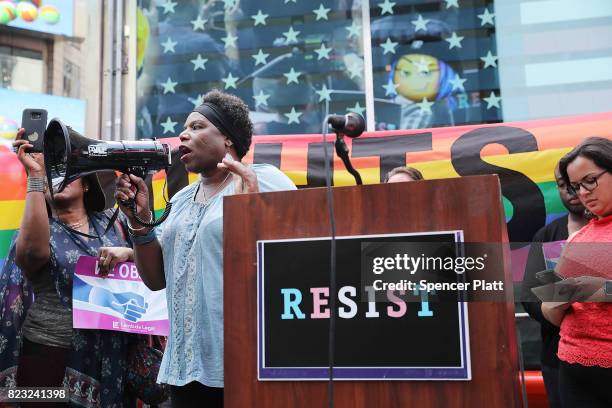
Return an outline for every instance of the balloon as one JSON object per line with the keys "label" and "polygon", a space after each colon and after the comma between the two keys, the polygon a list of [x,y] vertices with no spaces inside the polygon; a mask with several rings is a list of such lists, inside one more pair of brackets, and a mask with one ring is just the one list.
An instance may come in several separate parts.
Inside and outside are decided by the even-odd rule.
{"label": "balloon", "polygon": [[58,9],[52,5],[45,5],[40,8],[39,11],[41,19],[46,23],[51,25],[59,23],[60,18],[60,13]]}
{"label": "balloon", "polygon": [[13,120],[3,116],[0,116],[0,139],[14,140],[16,136],[18,128],[18,123]]}
{"label": "balloon", "polygon": [[13,20],[17,17],[17,12],[14,4],[10,1],[0,1],[0,24],[7,24]]}
{"label": "balloon", "polygon": [[38,16],[38,10],[34,4],[27,2],[20,2],[17,6],[17,12],[21,19],[27,22],[31,22],[35,20]]}

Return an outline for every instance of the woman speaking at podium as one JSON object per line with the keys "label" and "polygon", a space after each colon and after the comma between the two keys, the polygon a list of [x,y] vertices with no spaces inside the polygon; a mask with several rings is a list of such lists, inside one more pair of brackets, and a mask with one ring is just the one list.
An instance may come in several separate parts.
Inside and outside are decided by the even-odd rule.
{"label": "woman speaking at podium", "polygon": [[562,283],[568,283],[567,290],[572,292],[569,302],[560,303],[543,302],[542,312],[550,322],[561,327],[558,354],[560,360],[559,383],[562,407],[582,407],[597,408],[612,407],[612,394],[609,389],[612,382],[612,171],[612,141],[602,138],[588,138],[561,159],[559,168],[570,194],[578,197],[587,210],[596,217],[569,238],[558,265],[558,272],[565,279]]}
{"label": "woman speaking at podium", "polygon": [[[172,407],[191,407],[197,401],[198,406],[223,407],[223,197],[233,194],[295,189],[295,185],[278,169],[269,165],[246,166],[240,161],[246,154],[251,143],[252,126],[247,105],[237,97],[212,90],[204,96],[201,104],[187,117],[180,138],[181,161],[189,172],[200,174],[199,180],[178,192],[171,200],[173,204],[169,217],[157,228],[140,227],[129,209],[121,207],[129,220],[130,232],[134,245],[135,260],[143,282],[152,290],[166,289],[170,331],[158,378],[158,382],[171,384]],[[149,193],[144,182],[139,177],[123,175],[117,182],[116,198],[120,200],[135,199],[139,217],[144,220],[150,219]],[[243,216],[249,216],[246,208]]]}

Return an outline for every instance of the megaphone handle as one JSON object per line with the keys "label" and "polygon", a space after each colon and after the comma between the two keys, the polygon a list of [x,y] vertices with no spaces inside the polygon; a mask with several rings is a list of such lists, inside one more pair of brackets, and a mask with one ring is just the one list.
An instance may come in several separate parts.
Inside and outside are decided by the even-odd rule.
{"label": "megaphone handle", "polygon": [[167,202],[163,213],[158,220],[154,218],[154,212],[152,216],[152,221],[147,221],[143,220],[138,216],[136,203],[135,200],[131,198],[127,200],[120,200],[122,204],[130,210],[137,224],[147,227],[155,227],[159,225],[166,220],[170,213],[172,206],[172,202]]}

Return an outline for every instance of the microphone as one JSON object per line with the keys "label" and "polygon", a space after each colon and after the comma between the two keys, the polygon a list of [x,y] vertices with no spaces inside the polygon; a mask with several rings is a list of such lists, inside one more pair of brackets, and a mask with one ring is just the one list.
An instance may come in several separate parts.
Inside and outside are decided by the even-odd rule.
{"label": "microphone", "polygon": [[365,120],[361,115],[351,112],[345,115],[328,115],[328,122],[332,127],[336,133],[340,133],[349,137],[353,138],[357,137],[361,135],[365,129]]}

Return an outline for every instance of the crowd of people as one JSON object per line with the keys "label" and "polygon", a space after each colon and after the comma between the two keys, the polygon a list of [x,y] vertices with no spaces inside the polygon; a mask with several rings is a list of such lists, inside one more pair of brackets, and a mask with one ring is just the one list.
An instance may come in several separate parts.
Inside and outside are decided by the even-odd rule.
{"label": "crowd of people", "polygon": [[[14,145],[28,177],[24,216],[0,278],[1,291],[0,386],[52,386],[70,389],[70,405],[90,407],[135,407],[136,396],[128,390],[127,361],[134,344],[148,340],[143,336],[114,331],[74,329],[72,322],[72,287],[78,283],[73,271],[80,255],[97,256],[101,269],[108,271],[119,262],[133,260],[145,285],[152,290],[166,289],[169,323],[169,333],[157,379],[161,383],[168,384],[172,406],[223,406],[223,197],[235,194],[296,189],[292,181],[278,169],[266,164],[245,165],[241,160],[248,152],[253,132],[248,107],[238,97],[212,90],[185,120],[180,142],[181,161],[187,170],[200,177],[172,197],[173,209],[164,223],[157,227],[142,226],[136,219],[152,220],[147,184],[134,174],[117,177],[115,197],[123,214],[116,222],[105,206],[104,194],[95,175],[84,176],[51,197],[46,181],[42,153],[26,153],[30,146],[20,131]],[[545,269],[541,247],[531,247],[523,291],[526,309],[542,326],[542,368],[551,407],[612,407],[612,399],[606,386],[612,382],[612,279],[607,243],[612,242],[612,140],[590,137],[562,158],[555,170],[558,191],[569,214],[552,222],[534,235],[534,242],[568,241],[557,267],[558,276],[575,280],[574,296],[565,303],[540,302],[529,289],[539,285],[535,273]],[[423,180],[423,175],[416,168],[398,167],[387,173],[385,183]],[[136,201],[136,214],[122,204],[129,199]]]}

